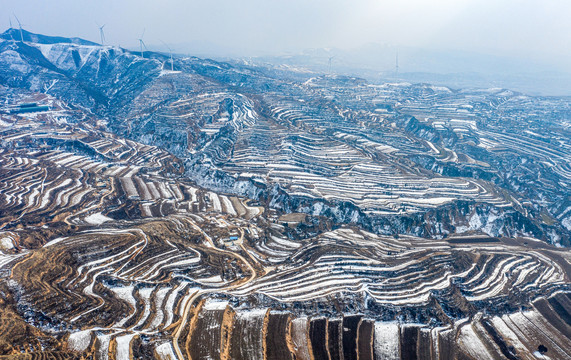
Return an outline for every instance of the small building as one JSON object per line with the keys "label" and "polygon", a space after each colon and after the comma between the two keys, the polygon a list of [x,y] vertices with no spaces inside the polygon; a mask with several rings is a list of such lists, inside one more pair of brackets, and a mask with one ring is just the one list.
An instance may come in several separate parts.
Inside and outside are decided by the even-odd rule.
{"label": "small building", "polygon": [[21,108],[25,108],[36,107],[39,105],[35,102],[30,102],[32,103],[23,103],[19,104],[20,109]]}
{"label": "small building", "polygon": [[20,104],[17,108],[11,110],[10,112],[11,114],[26,113],[37,112],[48,111],[50,110],[49,106],[45,105],[39,105],[36,103],[22,103],[24,104]]}

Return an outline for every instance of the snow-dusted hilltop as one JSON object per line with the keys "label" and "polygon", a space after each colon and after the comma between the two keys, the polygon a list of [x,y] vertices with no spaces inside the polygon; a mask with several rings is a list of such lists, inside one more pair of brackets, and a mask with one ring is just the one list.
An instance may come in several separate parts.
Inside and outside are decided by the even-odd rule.
{"label": "snow-dusted hilltop", "polygon": [[20,29],[10,28],[0,35],[0,39],[11,41],[21,41],[33,43],[38,44],[64,44],[87,45],[89,46],[98,45],[97,43],[82,39],[77,37],[71,38],[56,36],[51,36],[39,34],[32,33],[24,29]]}

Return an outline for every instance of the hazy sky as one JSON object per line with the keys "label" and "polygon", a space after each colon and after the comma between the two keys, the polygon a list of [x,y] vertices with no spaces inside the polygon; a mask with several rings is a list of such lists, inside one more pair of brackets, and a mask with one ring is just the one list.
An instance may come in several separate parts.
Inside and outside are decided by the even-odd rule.
{"label": "hazy sky", "polygon": [[125,47],[136,47],[137,39],[146,28],[144,39],[147,44],[161,45],[161,40],[171,44],[193,43],[214,44],[234,54],[247,55],[294,52],[307,48],[326,47],[353,48],[370,42],[400,46],[410,46],[434,49],[458,49],[512,56],[548,62],[571,71],[571,0],[301,0],[168,0],[156,1],[134,0],[0,0],[0,27],[8,28],[10,14],[15,13],[28,31],[54,35],[75,36],[98,41],[99,35],[96,23],[105,24],[106,42]]}

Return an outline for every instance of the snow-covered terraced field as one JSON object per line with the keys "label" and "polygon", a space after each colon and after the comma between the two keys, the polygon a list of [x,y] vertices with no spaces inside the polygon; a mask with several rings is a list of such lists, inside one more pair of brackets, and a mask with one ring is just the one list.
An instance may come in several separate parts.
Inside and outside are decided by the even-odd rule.
{"label": "snow-covered terraced field", "polygon": [[[13,276],[46,313],[62,313],[61,297],[76,305],[62,319],[75,329],[69,341],[70,347],[84,352],[93,341],[99,354],[113,353],[118,357],[126,357],[131,350],[181,353],[184,358],[222,357],[263,359],[268,344],[300,357],[340,351],[347,355],[360,351],[365,359],[408,358],[411,351],[472,353],[484,343],[489,358],[496,358],[504,349],[502,341],[511,341],[517,350],[538,347],[530,338],[522,339],[512,333],[519,331],[541,331],[529,326],[544,326],[542,332],[554,334],[549,345],[557,354],[566,352],[564,314],[569,299],[567,295],[568,263],[562,262],[565,253],[539,247],[530,250],[498,241],[484,242],[478,237],[479,247],[470,246],[470,239],[434,242],[412,237],[389,238],[347,228],[337,229],[303,241],[292,241],[278,235],[280,226],[262,241],[249,229],[247,243],[258,242],[266,245],[249,247],[241,234],[236,246],[225,247],[212,239],[221,221],[210,223],[206,217],[177,215],[149,222],[136,228],[101,228],[53,240],[24,260],[14,258]],[[431,312],[435,302],[456,308],[460,318],[442,316],[439,328],[380,320],[375,316],[391,309],[414,309]],[[508,312],[505,317],[478,317],[462,320],[462,314],[485,309],[508,298],[536,298],[536,312]],[[332,335],[337,320],[316,316],[310,304],[350,301],[364,315],[343,317],[340,334]],[[133,339],[160,336],[164,341],[144,345]],[[541,300],[544,293],[556,293],[559,300]],[[459,338],[457,346],[449,339],[455,332]],[[301,314],[312,318],[308,324],[307,319],[293,320]],[[63,271],[53,271],[67,258]],[[261,298],[266,307],[253,309]],[[300,332],[305,332],[310,341],[303,342]],[[507,340],[499,339],[497,332],[504,332]],[[417,344],[416,350],[410,350],[409,341]]]}
{"label": "snow-covered terraced field", "polygon": [[[286,302],[305,301],[324,298],[337,293],[359,293],[366,294],[379,303],[394,304],[426,304],[433,294],[456,285],[468,301],[488,300],[518,288],[541,293],[541,289],[565,284],[565,272],[561,265],[554,263],[537,252],[512,255],[509,250],[499,251],[494,247],[487,251],[484,247],[476,261],[465,248],[464,253],[450,252],[450,246],[434,251],[420,247],[408,249],[358,234],[338,231],[323,234],[312,244],[305,244],[298,249],[290,247],[289,252],[282,250],[282,259],[288,258],[294,260],[294,264],[282,267],[280,273],[272,274],[234,290],[233,294],[242,296],[251,293],[262,293],[277,300]],[[362,247],[373,253],[360,255],[352,246],[360,239]],[[331,251],[315,254],[317,250],[329,246]],[[275,256],[276,250],[267,251],[267,247],[262,249]],[[312,261],[307,263],[309,257]]]}
{"label": "snow-covered terraced field", "polygon": [[157,217],[178,213],[215,212],[252,218],[264,212],[261,208],[248,206],[243,198],[209,193],[178,177],[172,178],[164,174],[181,173],[178,159],[154,146],[144,145],[133,141],[91,131],[71,132],[49,116],[44,122],[30,121],[35,127],[31,131],[27,128],[20,130],[10,129],[2,133],[2,138],[7,144],[24,143],[25,147],[9,147],[0,151],[0,221],[3,227],[8,229],[22,221],[31,222],[39,221],[38,226],[45,226],[50,222],[63,222],[69,225],[74,224],[98,225],[119,218],[136,216]]}
{"label": "snow-covered terraced field", "polygon": [[100,190],[93,186],[90,175],[80,170],[71,168],[55,167],[51,164],[44,162],[38,154],[22,152],[16,153],[3,152],[0,156],[0,207],[1,211],[0,222],[4,228],[9,228],[21,221],[35,222],[39,219],[50,219],[61,217],[61,220],[72,216],[80,208],[97,207]]}
{"label": "snow-covered terraced field", "polygon": [[[495,191],[494,187],[487,183],[471,179],[444,177],[429,177],[401,166],[395,166],[394,161],[376,156],[380,152],[385,158],[398,150],[389,145],[371,142],[363,137],[339,133],[334,137],[330,137],[303,132],[286,131],[281,125],[260,118],[255,124],[239,132],[231,158],[219,167],[224,170],[242,176],[249,176],[258,181],[271,181],[281,184],[290,194],[317,199],[324,199],[334,201],[349,201],[362,208],[365,212],[377,214],[403,214],[441,206],[456,200],[473,200],[500,206],[510,206],[511,202]],[[278,120],[293,116],[291,111],[278,108],[275,113]],[[296,118],[287,121],[293,124],[303,120]]]}
{"label": "snow-covered terraced field", "polygon": [[[555,328],[559,324],[546,316],[549,311],[553,312],[554,305],[569,301],[568,297],[558,296],[536,302],[531,310],[503,316],[484,316],[479,312],[473,320],[463,319],[447,326],[431,328],[421,324],[377,321],[358,315],[345,316],[340,319],[334,319],[296,317],[289,313],[279,312],[266,308],[243,310],[232,307],[228,302],[212,301],[201,302],[193,316],[193,323],[185,337],[181,352],[184,357],[195,359],[229,358],[234,359],[263,359],[280,360],[334,358],[378,360],[419,358],[432,359],[468,358],[473,359],[503,359],[508,358],[531,359],[542,358],[538,349],[548,349],[551,358],[566,359],[570,348],[563,330]],[[132,340],[137,334],[111,331],[107,336],[109,340],[118,342],[112,350],[107,341],[99,341],[99,351],[108,351],[119,359],[127,356],[134,346]],[[154,352],[175,358],[172,343],[164,342],[153,346]],[[79,342],[79,333],[75,333],[73,347],[88,347]],[[88,344],[91,339],[87,338],[83,342]],[[339,324],[340,331],[333,330]],[[90,335],[82,332],[83,337]]]}
{"label": "snow-covered terraced field", "polygon": [[192,57],[171,57],[153,51],[135,52],[76,39],[54,38],[24,32],[25,41],[13,41],[18,32],[13,29],[0,36],[0,118],[0,358],[29,359],[257,359],[261,360],[502,359],[569,359],[571,332],[570,244],[571,104],[568,99],[527,96],[503,89],[461,90],[426,84],[392,83],[373,85],[362,79],[335,74],[321,75],[290,66],[255,65],[257,60],[224,63]]}

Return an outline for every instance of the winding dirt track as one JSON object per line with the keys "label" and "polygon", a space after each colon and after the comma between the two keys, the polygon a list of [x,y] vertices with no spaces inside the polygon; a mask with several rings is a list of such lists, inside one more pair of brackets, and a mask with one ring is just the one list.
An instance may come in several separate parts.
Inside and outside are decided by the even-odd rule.
{"label": "winding dirt track", "polygon": [[[219,249],[215,247],[213,242],[209,237],[205,237],[210,244],[220,252],[229,254],[240,259],[248,267],[251,272],[250,277],[244,281],[239,281],[232,285],[219,289],[209,289],[196,291],[189,299],[184,306],[184,309],[179,326],[176,329],[173,334],[173,345],[176,355],[179,360],[185,360],[178,343],[181,333],[185,326],[193,303],[196,299],[205,294],[222,291],[231,290],[255,280],[257,276],[256,270],[242,255],[226,250]],[[247,252],[243,245],[244,231],[240,227],[240,238],[238,241],[242,249],[247,253]]]}

